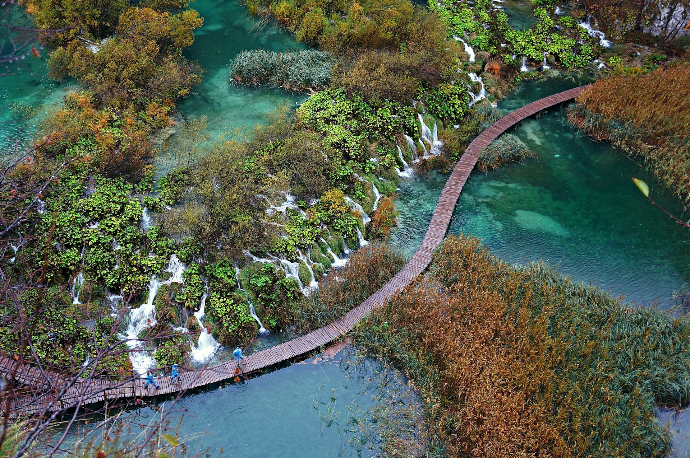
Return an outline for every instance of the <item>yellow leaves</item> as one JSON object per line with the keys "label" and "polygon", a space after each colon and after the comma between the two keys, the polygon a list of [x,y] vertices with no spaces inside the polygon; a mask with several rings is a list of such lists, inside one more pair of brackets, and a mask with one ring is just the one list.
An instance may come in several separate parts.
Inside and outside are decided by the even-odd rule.
{"label": "yellow leaves", "polygon": [[632,180],[639,189],[645,196],[645,197],[649,197],[649,188],[647,184],[642,180],[632,177]]}

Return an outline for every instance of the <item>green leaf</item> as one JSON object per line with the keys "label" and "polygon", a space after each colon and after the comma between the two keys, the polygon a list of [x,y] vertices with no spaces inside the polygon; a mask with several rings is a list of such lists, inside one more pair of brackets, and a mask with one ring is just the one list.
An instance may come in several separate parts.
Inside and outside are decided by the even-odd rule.
{"label": "green leaf", "polygon": [[647,184],[643,181],[639,179],[632,177],[633,181],[643,194],[647,197],[649,197],[649,188]]}
{"label": "green leaf", "polygon": [[159,452],[158,457],[159,458],[169,458],[169,455],[167,453],[163,452]]}
{"label": "green leaf", "polygon": [[179,444],[177,438],[169,434],[164,434],[160,437],[164,440],[171,446],[176,448]]}

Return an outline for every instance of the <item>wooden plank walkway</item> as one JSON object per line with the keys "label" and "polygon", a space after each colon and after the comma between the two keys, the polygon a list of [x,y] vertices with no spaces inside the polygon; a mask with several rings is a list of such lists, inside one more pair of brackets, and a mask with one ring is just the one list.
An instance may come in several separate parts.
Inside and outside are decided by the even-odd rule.
{"label": "wooden plank walkway", "polygon": [[[444,238],[457,201],[464,185],[475,165],[480,151],[508,129],[520,121],[542,110],[577,97],[587,86],[582,86],[549,96],[524,106],[501,118],[478,136],[468,147],[451,174],[439,198],[426,233],[420,247],[401,271],[362,303],[333,322],[312,332],[284,343],[248,356],[241,363],[241,372],[251,372],[270,367],[317,349],[339,338],[351,330],[362,318],[373,310],[382,306],[393,296],[409,285],[413,279],[423,272],[431,261],[433,250]],[[36,394],[15,399],[10,409],[17,414],[28,415],[47,410],[61,410],[77,406],[124,398],[137,398],[174,393],[217,383],[234,378],[237,367],[236,361],[228,361],[205,369],[182,373],[180,383],[173,383],[169,376],[156,378],[159,389],[144,389],[142,380],[115,382],[100,380],[78,383],[66,390],[59,403],[49,404],[55,397],[56,385],[59,389],[66,381],[56,375],[54,386],[48,390],[43,376],[34,368],[26,366],[17,370],[17,380],[23,384],[44,388],[43,392],[35,389]],[[0,356],[0,374],[9,374],[15,361]]]}

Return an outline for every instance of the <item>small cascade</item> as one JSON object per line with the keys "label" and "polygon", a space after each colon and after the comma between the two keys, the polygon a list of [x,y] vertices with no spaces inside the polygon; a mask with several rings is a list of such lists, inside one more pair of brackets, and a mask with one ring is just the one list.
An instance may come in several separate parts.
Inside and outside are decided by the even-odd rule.
{"label": "small cascade", "polygon": [[46,210],[46,208],[45,201],[41,200],[42,199],[38,199],[36,200],[37,204],[37,212],[40,214],[44,214]]}
{"label": "small cascade", "polygon": [[404,136],[408,143],[409,149],[410,149],[412,162],[415,162],[419,160],[419,157],[417,151],[416,145],[413,139],[407,135],[405,133]]}
{"label": "small cascade", "polygon": [[272,261],[268,259],[264,258],[261,258],[254,255],[248,250],[243,250],[243,254],[248,257],[254,262],[267,263],[271,263]]}
{"label": "small cascade", "polygon": [[197,344],[196,346],[192,344],[190,355],[193,362],[202,363],[202,364],[208,362],[218,349],[220,345],[207,330],[202,321],[205,314],[205,304],[209,293],[206,290],[202,296],[199,310],[193,313],[201,329]]}
{"label": "small cascade", "polygon": [[245,290],[242,288],[240,280],[240,269],[236,266],[235,268],[237,280],[238,288],[241,291],[245,292],[248,304],[250,314],[257,323],[259,327],[259,331],[258,332],[260,336],[262,336],[271,333],[263,325],[256,313],[254,306]]}
{"label": "small cascade", "polygon": [[526,65],[526,56],[523,56],[522,59],[522,65],[520,69],[521,72],[528,72],[529,70],[527,66]]}
{"label": "small cascade", "polygon": [[543,60],[542,69],[543,71],[548,70],[551,68],[547,63],[547,53],[545,52],[543,56]]}
{"label": "small cascade", "polygon": [[606,48],[610,48],[613,44],[605,38],[605,34],[601,31],[593,28],[593,27],[590,23],[591,18],[589,16],[586,22],[578,23],[578,26],[585,29],[591,37],[598,38],[600,45]]}
{"label": "small cascade", "polygon": [[434,125],[433,132],[425,123],[421,114],[418,114],[418,118],[420,122],[421,126],[421,131],[422,147],[425,140],[429,145],[428,153],[425,147],[425,153],[423,159],[431,155],[437,156],[441,154],[441,148],[443,144],[438,138],[437,126],[435,122]]}
{"label": "small cascade", "polygon": [[298,248],[298,257],[306,266],[310,273],[310,282],[303,292],[307,295],[318,288],[318,282],[316,281],[314,273],[312,267],[312,263],[309,257],[304,255]]}
{"label": "small cascade", "polygon": [[369,243],[370,242],[366,241],[362,233],[359,228],[356,229],[359,245],[361,247],[368,245]]}
{"label": "small cascade", "polygon": [[263,196],[268,204],[266,212],[269,216],[277,212],[285,213],[287,209],[292,209],[298,211],[303,217],[306,213],[295,204],[296,197],[292,195],[287,192],[283,192],[285,199],[284,203],[280,205],[276,206],[265,196]]}
{"label": "small cascade", "polygon": [[296,280],[301,291],[304,292],[305,288],[299,277],[299,263],[295,263],[281,258],[274,258],[279,262],[281,267],[285,273],[287,277],[290,277]]}
{"label": "small cascade", "polygon": [[172,274],[170,279],[164,282],[159,282],[155,275],[150,279],[147,302],[139,307],[130,311],[129,321],[125,336],[122,336],[130,350],[130,358],[134,370],[141,375],[145,375],[148,370],[156,365],[155,361],[146,350],[141,348],[139,340],[139,335],[146,329],[156,324],[154,301],[160,285],[164,284],[168,285],[174,282],[180,283],[183,281],[182,277],[185,267],[183,263],[178,259],[176,255],[172,255],[166,271]]}
{"label": "small cascade", "polygon": [[344,238],[342,238],[343,245],[343,249],[344,253],[348,258],[351,253],[351,251],[348,246]]}
{"label": "small cascade", "polygon": [[110,294],[109,293],[106,297],[107,300],[110,305],[111,309],[111,316],[116,319],[119,315],[118,304],[124,299],[122,295]]}
{"label": "small cascade", "polygon": [[480,90],[478,94],[474,94],[470,89],[470,95],[472,99],[469,104],[469,107],[471,107],[477,102],[481,100],[486,98],[486,92],[484,84],[482,79],[475,73],[467,73],[471,81],[480,84]]}
{"label": "small cascade", "polygon": [[381,197],[381,195],[378,189],[374,183],[372,183],[372,188],[375,199],[373,205],[372,211],[376,211],[378,207],[378,203]]}
{"label": "small cascade", "polygon": [[11,243],[9,243],[9,246],[13,251],[14,256],[13,257],[9,259],[9,263],[14,263],[15,259],[16,259],[16,255],[19,248],[19,247]]}
{"label": "small cascade", "polygon": [[346,196],[345,199],[349,206],[361,214],[362,220],[365,226],[367,224],[372,220],[369,216],[364,210],[360,204],[356,202],[348,196]]}
{"label": "small cascade", "polygon": [[84,280],[84,276],[81,270],[75,278],[71,289],[71,293],[73,298],[73,304],[76,305],[83,304],[79,300],[79,295],[81,291]]}
{"label": "small cascade", "polygon": [[333,252],[329,244],[322,238],[321,240],[327,247],[327,253],[333,258],[332,267],[341,267],[347,264],[347,258],[341,258]]}
{"label": "small cascade", "polygon": [[152,222],[151,217],[146,207],[144,207],[142,213],[141,225],[143,230],[146,231],[152,226]]}
{"label": "small cascade", "polygon": [[454,35],[453,38],[457,41],[461,42],[463,44],[465,52],[468,54],[469,58],[468,62],[470,63],[474,63],[476,58],[475,53],[473,49],[466,41],[459,37]]}
{"label": "small cascade", "polygon": [[565,14],[558,5],[553,12],[557,15],[563,15]]}

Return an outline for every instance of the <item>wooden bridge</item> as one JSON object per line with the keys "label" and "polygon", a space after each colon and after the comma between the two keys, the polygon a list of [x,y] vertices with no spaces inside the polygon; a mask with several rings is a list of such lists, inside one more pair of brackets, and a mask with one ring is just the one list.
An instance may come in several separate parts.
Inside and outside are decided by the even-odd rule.
{"label": "wooden bridge", "polygon": [[[475,165],[480,151],[513,125],[537,112],[577,97],[587,86],[580,86],[539,100],[524,106],[503,117],[494,123],[471,143],[455,167],[440,196],[427,231],[421,245],[404,268],[379,290],[358,306],[330,324],[295,339],[245,357],[241,365],[242,373],[257,371],[311,352],[339,338],[351,330],[366,315],[385,304],[390,298],[401,291],[430,264],[433,250],[444,238],[454,209],[464,185]],[[182,373],[180,383],[173,383],[169,376],[156,378],[159,389],[146,389],[142,380],[132,380],[121,382],[94,380],[74,383],[71,387],[60,375],[51,374],[46,377],[36,367],[22,366],[8,358],[0,357],[0,374],[7,376],[14,370],[16,374],[16,380],[33,388],[32,395],[21,396],[13,400],[11,410],[14,414],[29,415],[41,412],[56,411],[123,398],[140,398],[183,391],[218,383],[236,377],[237,362],[230,361],[199,370]]]}

